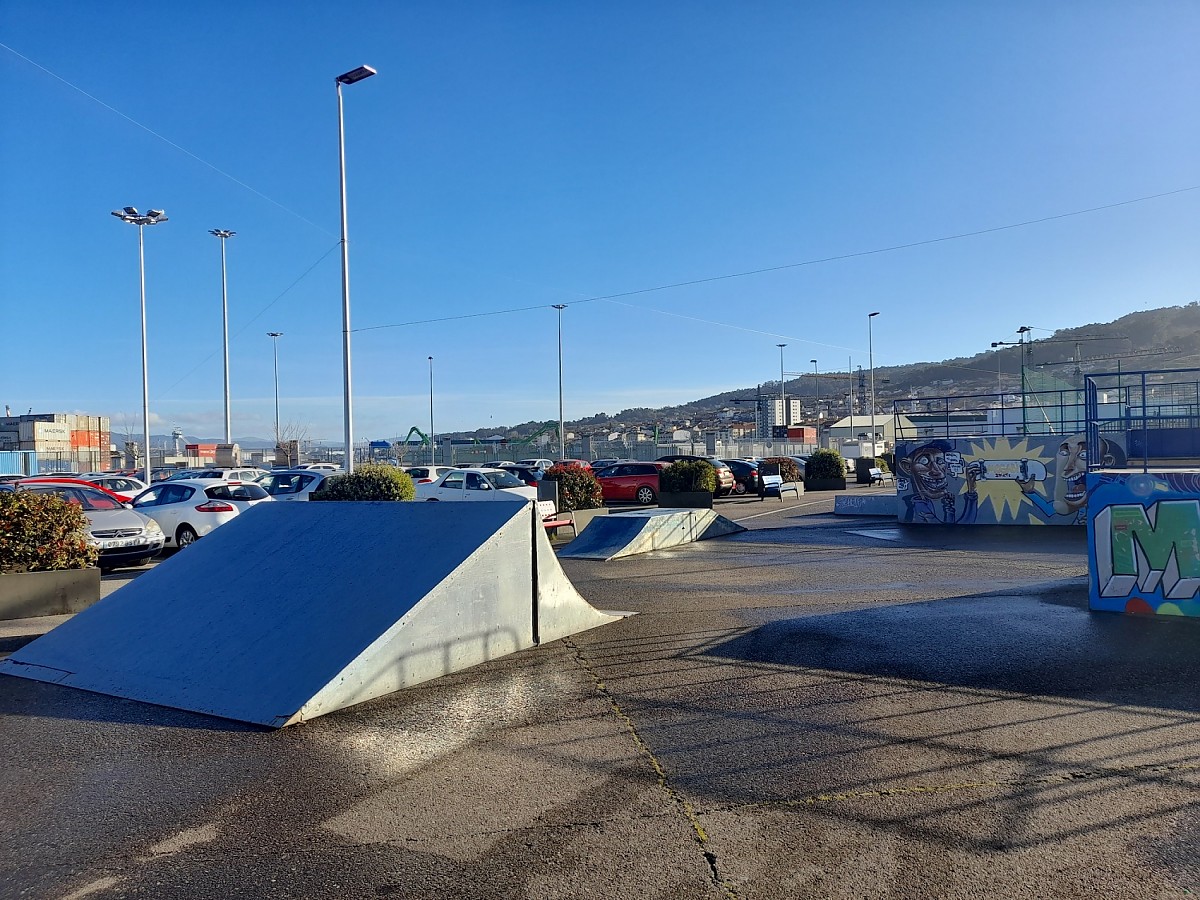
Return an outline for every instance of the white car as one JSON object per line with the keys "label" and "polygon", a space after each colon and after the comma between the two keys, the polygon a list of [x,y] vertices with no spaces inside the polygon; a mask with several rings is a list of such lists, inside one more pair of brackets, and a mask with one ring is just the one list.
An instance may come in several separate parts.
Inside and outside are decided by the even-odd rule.
{"label": "white car", "polygon": [[517,466],[541,469],[546,470],[553,466],[553,461],[545,458],[537,458],[535,459],[526,459],[517,461]]}
{"label": "white car", "polygon": [[188,476],[189,480],[206,479],[214,479],[228,481],[245,481],[252,482],[266,474],[266,470],[251,466],[241,467],[212,467],[195,470]]}
{"label": "white car", "polygon": [[331,463],[310,463],[306,464],[300,464],[294,467],[294,469],[301,470],[312,470],[323,471],[333,473],[342,473],[343,469],[338,465]]}
{"label": "white car", "polygon": [[164,547],[164,534],[156,522],[145,515],[127,508],[115,497],[101,489],[77,483],[45,481],[21,481],[20,490],[38,493],[52,493],[80,506],[89,520],[88,540],[100,550],[97,565],[104,573],[123,566],[139,566],[147,564]]}
{"label": "white car", "polygon": [[438,479],[447,473],[456,470],[452,467],[446,466],[415,465],[406,467],[403,469],[413,480],[415,484],[420,484],[429,483]]}
{"label": "white car", "polygon": [[99,473],[84,475],[82,479],[98,485],[117,495],[123,502],[129,502],[132,498],[146,489],[147,485],[138,479],[120,475]]}
{"label": "white car", "polygon": [[527,485],[510,472],[500,469],[478,468],[453,469],[436,480],[416,485],[416,499],[431,501],[467,501],[512,500],[518,501],[537,500],[537,489]]}
{"label": "white car", "polygon": [[149,488],[132,500],[133,509],[151,518],[160,526],[166,537],[165,546],[184,548],[259,502],[270,502],[273,498],[257,483],[207,479],[192,479],[162,482]]}
{"label": "white car", "polygon": [[275,501],[309,501],[314,491],[318,490],[327,479],[334,476],[333,472],[315,469],[303,470],[276,470],[260,477],[256,481]]}

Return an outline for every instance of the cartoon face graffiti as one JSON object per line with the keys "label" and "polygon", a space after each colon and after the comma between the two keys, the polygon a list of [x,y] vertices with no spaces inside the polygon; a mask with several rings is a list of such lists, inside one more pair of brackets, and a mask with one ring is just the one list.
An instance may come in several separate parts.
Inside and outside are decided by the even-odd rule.
{"label": "cartoon face graffiti", "polygon": [[1086,477],[1088,466],[1088,452],[1086,436],[1081,433],[1070,436],[1060,444],[1057,453],[1057,460],[1054,508],[1057,513],[1065,515],[1075,512],[1085,505],[1087,500]]}
{"label": "cartoon face graffiti", "polygon": [[950,441],[934,440],[916,448],[905,457],[898,460],[897,464],[901,471],[911,481],[914,494],[925,499],[936,500],[957,494],[959,486],[951,481],[952,476],[966,476],[969,490],[973,490],[977,466],[973,464],[965,467],[960,453],[954,450]]}

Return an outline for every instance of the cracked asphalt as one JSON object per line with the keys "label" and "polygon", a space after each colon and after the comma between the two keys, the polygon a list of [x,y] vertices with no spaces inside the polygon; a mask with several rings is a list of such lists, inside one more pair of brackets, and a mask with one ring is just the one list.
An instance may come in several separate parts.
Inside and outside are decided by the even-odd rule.
{"label": "cracked asphalt", "polygon": [[30,898],[690,898],[1170,898],[1200,894],[1200,632],[1195,624],[1088,613],[1085,538],[1077,529],[913,529],[884,520],[834,518],[829,497],[809,494],[788,502],[729,501],[718,510],[750,527],[745,534],[614,562],[562,561],[580,592],[599,608],[637,611],[636,617],[277,732],[19,679],[0,676],[0,896]]}

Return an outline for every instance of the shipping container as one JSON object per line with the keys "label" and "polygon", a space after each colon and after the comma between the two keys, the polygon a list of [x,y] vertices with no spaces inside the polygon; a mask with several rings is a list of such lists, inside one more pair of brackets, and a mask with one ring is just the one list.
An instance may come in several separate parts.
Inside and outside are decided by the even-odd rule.
{"label": "shipping container", "polygon": [[0,451],[0,474],[12,474],[31,475],[39,473],[37,453],[24,453],[17,451]]}

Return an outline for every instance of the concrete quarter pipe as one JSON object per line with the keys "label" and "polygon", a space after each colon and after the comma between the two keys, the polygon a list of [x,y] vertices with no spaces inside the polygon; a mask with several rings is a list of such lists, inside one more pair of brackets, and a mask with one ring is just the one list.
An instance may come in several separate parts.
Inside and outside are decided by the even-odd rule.
{"label": "concrete quarter pipe", "polygon": [[0,662],[2,673],[273,727],[295,723],[523,649],[614,621],[621,615],[596,611],[577,593],[560,568],[531,503],[262,503]]}

